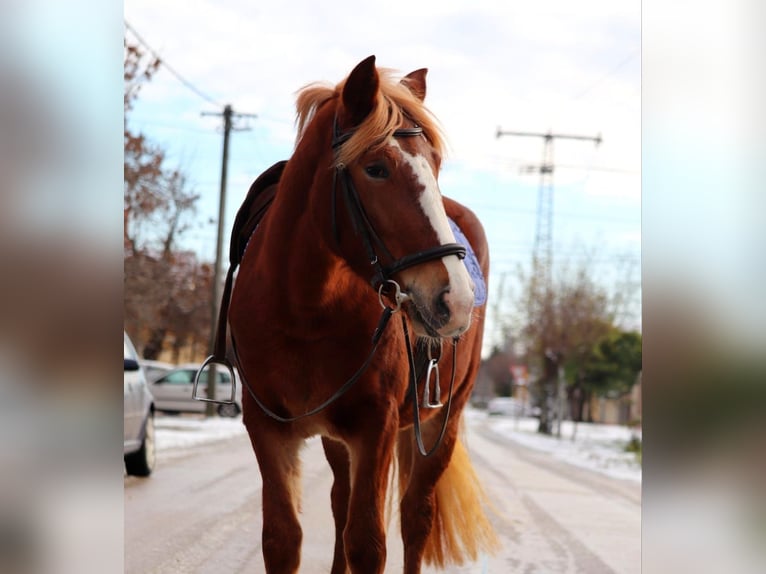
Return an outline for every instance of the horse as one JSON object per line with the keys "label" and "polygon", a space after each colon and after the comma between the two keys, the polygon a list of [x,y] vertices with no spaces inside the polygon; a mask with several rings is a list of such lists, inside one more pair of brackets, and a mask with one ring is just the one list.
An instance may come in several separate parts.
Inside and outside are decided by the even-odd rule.
{"label": "horse", "polygon": [[[488,246],[481,224],[471,210],[441,195],[437,181],[445,145],[437,121],[424,105],[427,69],[419,69],[397,80],[392,70],[376,67],[374,55],[360,62],[339,85],[308,84],[297,94],[297,137],[293,155],[262,176],[238,214],[232,239],[227,290],[219,324],[219,336],[227,323],[235,362],[248,392],[243,392],[243,418],[262,476],[262,552],[267,573],[293,573],[299,570],[302,530],[299,518],[301,466],[299,452],[306,439],[319,434],[332,473],[331,506],[336,533],[331,573],[383,573],[386,559],[386,501],[398,469],[399,506],[405,574],[419,573],[423,563],[440,566],[477,559],[480,552],[491,551],[497,541],[485,508],[485,498],[460,437],[461,417],[479,368],[485,306],[476,293],[486,289],[489,266]],[[474,278],[469,272],[469,258],[476,269]],[[460,234],[469,247],[455,240]],[[231,271],[239,265],[235,282]]]}

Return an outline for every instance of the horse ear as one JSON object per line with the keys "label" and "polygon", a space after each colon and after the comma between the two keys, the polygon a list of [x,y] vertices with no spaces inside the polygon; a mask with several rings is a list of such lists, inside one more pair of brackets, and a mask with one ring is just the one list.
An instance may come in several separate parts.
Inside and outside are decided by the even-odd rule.
{"label": "horse ear", "polygon": [[422,101],[425,99],[426,91],[426,76],[428,69],[426,68],[422,68],[412,72],[403,78],[402,78],[401,83],[408,87],[412,94]]}
{"label": "horse ear", "polygon": [[376,98],[379,86],[379,77],[375,65],[376,57],[372,55],[359,63],[352,71],[348,77],[343,88],[342,98],[344,109],[344,119],[350,123],[349,127],[359,125],[375,107],[377,99]]}

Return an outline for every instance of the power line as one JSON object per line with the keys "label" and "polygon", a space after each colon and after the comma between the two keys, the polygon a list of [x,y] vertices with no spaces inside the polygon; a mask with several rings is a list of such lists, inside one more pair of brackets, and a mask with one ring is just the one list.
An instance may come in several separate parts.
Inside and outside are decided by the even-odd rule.
{"label": "power line", "polygon": [[[640,175],[642,171],[638,170],[619,167],[601,166],[594,166],[571,164],[565,164],[557,163],[555,168],[574,170],[580,170],[598,172],[616,173],[630,175]],[[527,167],[529,164],[529,159],[518,157],[506,157],[495,154],[487,154],[487,157],[495,164],[506,166],[522,168],[519,173],[528,173]]]}
{"label": "power line", "polygon": [[[611,215],[601,215],[589,213],[563,211],[556,214],[557,218],[570,219],[576,219],[596,221],[603,221],[611,223],[640,223],[640,215],[636,217],[615,217]],[[483,210],[489,210],[493,212],[528,214],[535,214],[538,212],[534,209],[507,206],[497,203],[489,203],[471,202],[470,206],[472,210],[476,211]]]}
{"label": "power line", "polygon": [[609,77],[617,72],[636,57],[636,55],[640,53],[640,48],[638,48],[603,76],[587,88],[570,99],[573,101],[580,99],[602,83]]}
{"label": "power line", "polygon": [[167,129],[191,132],[214,136],[218,136],[217,132],[207,129],[197,128],[175,124],[153,121],[152,120],[148,121],[139,119],[132,122],[144,126],[152,126]]}
{"label": "power line", "polygon": [[602,166],[586,166],[578,165],[556,164],[557,168],[592,171],[597,172],[601,172],[616,173],[634,175],[640,175],[641,171],[619,168],[613,168]]}
{"label": "power line", "polygon": [[184,77],[172,67],[160,56],[158,52],[151,47],[136,30],[134,27],[129,24],[126,19],[125,26],[135,37],[160,63],[166,69],[180,82],[187,88],[206,101],[220,108],[224,107],[221,103],[205,93]]}

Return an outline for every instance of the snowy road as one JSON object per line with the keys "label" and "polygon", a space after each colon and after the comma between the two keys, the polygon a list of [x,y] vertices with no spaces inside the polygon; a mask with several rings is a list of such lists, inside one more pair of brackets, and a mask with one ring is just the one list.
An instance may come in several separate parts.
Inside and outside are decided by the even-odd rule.
{"label": "snowy road", "polygon": [[[483,557],[476,563],[446,570],[454,574],[561,573],[640,573],[640,482],[620,480],[560,461],[543,452],[528,449],[493,429],[496,420],[468,416],[467,446],[496,510],[495,522],[503,547],[497,556]],[[159,462],[155,474],[147,480],[125,477],[125,571],[129,573],[256,573],[264,571],[260,550],[260,476],[246,436],[238,431],[231,437],[211,443],[187,444],[180,448],[159,445]],[[333,542],[333,530],[329,499],[331,477],[318,440],[312,439],[304,452],[304,497],[302,519],[304,538],[301,572],[311,574],[329,572]],[[401,543],[398,538],[398,525],[394,518],[390,527],[388,564],[385,572],[401,572]]]}

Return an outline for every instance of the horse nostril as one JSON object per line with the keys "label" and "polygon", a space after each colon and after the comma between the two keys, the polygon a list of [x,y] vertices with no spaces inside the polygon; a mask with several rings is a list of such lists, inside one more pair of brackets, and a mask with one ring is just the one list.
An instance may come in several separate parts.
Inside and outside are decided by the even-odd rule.
{"label": "horse nostril", "polygon": [[438,318],[442,324],[446,324],[449,321],[451,313],[449,306],[446,300],[446,296],[449,292],[449,289],[444,289],[437,297],[434,305],[435,313]]}

